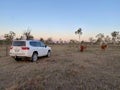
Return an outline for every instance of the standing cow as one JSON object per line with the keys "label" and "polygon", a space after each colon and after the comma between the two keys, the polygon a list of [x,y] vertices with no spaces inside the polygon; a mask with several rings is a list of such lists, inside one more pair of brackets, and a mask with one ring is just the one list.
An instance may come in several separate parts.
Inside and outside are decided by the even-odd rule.
{"label": "standing cow", "polygon": [[80,51],[83,52],[87,47],[82,40],[80,47]]}
{"label": "standing cow", "polygon": [[108,47],[107,43],[103,42],[101,44],[101,50],[106,50],[107,46]]}

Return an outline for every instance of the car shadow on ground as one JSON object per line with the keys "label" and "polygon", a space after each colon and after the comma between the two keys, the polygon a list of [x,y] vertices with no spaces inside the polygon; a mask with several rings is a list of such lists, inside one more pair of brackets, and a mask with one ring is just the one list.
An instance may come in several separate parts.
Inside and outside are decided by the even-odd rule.
{"label": "car shadow on ground", "polygon": [[43,61],[47,61],[47,62],[51,59],[45,56],[41,56],[43,57],[38,57],[38,60],[35,62],[33,62],[29,59],[31,58],[25,58],[19,59],[15,62],[24,62],[27,63],[25,62],[30,63],[38,63]]}

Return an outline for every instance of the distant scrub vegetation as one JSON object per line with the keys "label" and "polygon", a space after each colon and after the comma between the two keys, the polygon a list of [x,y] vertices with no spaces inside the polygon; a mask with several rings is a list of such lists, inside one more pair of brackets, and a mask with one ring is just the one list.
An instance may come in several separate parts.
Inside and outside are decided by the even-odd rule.
{"label": "distant scrub vegetation", "polygon": [[[90,36],[89,41],[85,42],[86,43],[91,44],[89,45],[104,43],[102,42],[109,44],[119,45],[120,43],[120,35],[119,31],[113,31],[112,33],[111,31],[111,36],[107,35],[104,35],[104,33],[99,33],[94,37],[96,38],[91,37]],[[11,44],[11,43],[13,39],[16,40],[33,40],[34,38],[32,34],[31,35],[31,30],[28,29],[24,32],[22,33],[24,34],[19,37],[15,38],[16,34],[15,32],[11,31],[7,34],[4,34],[4,36],[5,40],[0,40],[0,44],[3,44],[1,45],[6,44]],[[81,40],[80,39],[80,38],[83,33],[81,28],[79,28],[76,32],[75,30],[75,34],[79,36],[79,41],[72,39],[71,39],[68,41],[64,41],[61,39],[60,39],[57,41],[55,43],[55,40],[54,42],[52,38],[48,38],[46,41],[45,39],[41,37],[39,40],[47,44],[80,44],[80,43],[85,41]]]}

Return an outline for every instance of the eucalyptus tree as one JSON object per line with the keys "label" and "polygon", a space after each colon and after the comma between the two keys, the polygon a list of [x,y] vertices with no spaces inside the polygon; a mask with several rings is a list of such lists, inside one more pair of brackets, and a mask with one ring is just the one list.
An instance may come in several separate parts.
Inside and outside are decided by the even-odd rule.
{"label": "eucalyptus tree", "polygon": [[26,40],[33,40],[34,38],[32,34],[31,36],[31,30],[27,29],[23,34],[26,38]]}
{"label": "eucalyptus tree", "polygon": [[118,35],[119,37],[119,32],[117,31],[113,31],[111,34],[112,38],[112,42],[115,44],[117,40]]}
{"label": "eucalyptus tree", "polygon": [[76,32],[75,30],[75,34],[78,34],[79,38],[79,43],[80,41],[80,37],[82,34],[82,29],[80,27]]}
{"label": "eucalyptus tree", "polygon": [[111,43],[111,39],[109,35],[108,34],[105,38],[105,42],[107,43]]}
{"label": "eucalyptus tree", "polygon": [[40,41],[44,42],[45,41],[41,36]]}
{"label": "eucalyptus tree", "polygon": [[4,37],[8,43],[11,43],[14,38],[16,34],[12,31],[11,30],[8,34],[4,34]]}
{"label": "eucalyptus tree", "polygon": [[89,41],[91,45],[95,42],[95,39],[92,37],[91,38],[90,36]]}
{"label": "eucalyptus tree", "polygon": [[50,37],[45,41],[47,45],[48,44],[53,44],[54,43],[52,38]]}
{"label": "eucalyptus tree", "polygon": [[96,35],[97,41],[97,42],[101,44],[104,40],[104,34],[100,33]]}

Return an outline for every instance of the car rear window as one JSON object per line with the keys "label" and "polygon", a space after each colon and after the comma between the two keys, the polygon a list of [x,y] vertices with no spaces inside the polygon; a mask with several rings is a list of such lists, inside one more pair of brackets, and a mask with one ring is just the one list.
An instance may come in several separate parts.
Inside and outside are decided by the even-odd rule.
{"label": "car rear window", "polygon": [[16,46],[26,46],[26,42],[24,41],[13,41],[13,44],[11,45]]}

